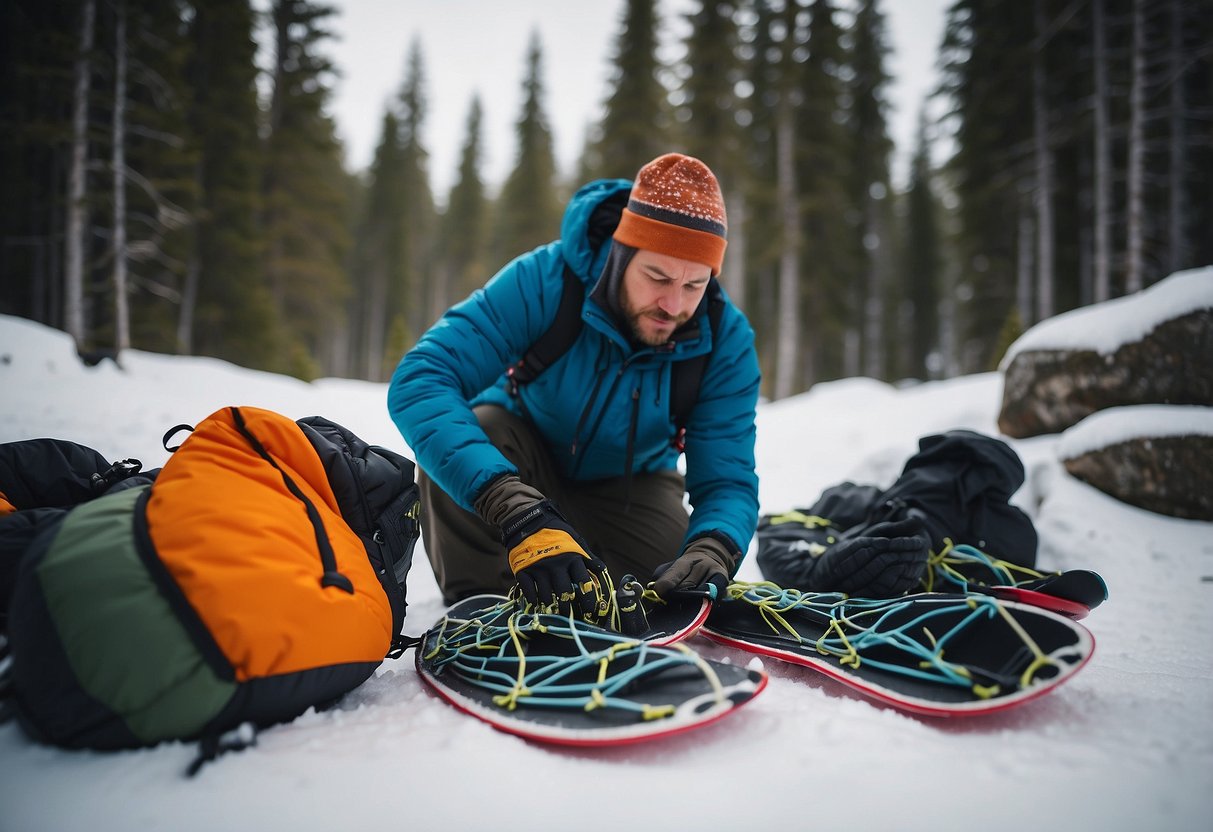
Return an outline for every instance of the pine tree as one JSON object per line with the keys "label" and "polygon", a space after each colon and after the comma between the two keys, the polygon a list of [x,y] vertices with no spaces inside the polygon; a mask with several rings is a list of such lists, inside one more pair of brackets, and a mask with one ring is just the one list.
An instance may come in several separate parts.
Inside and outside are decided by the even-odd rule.
{"label": "pine tree", "polygon": [[84,300],[86,230],[86,216],[87,170],[89,158],[88,121],[96,13],[96,0],[85,0],[79,11],[79,38],[73,72],[74,79],[72,102],[72,140],[66,204],[67,218],[65,225],[65,275],[63,319],[66,331],[74,340],[78,349],[83,347],[86,338]]}
{"label": "pine tree", "polygon": [[479,98],[475,96],[470,104],[466,125],[466,135],[461,154],[457,180],[449,195],[447,210],[441,224],[442,253],[441,260],[447,276],[442,282],[450,287],[450,301],[461,299],[483,284],[489,276],[487,259],[488,227],[488,203],[480,171],[482,156],[482,110]]}
{"label": "pine tree", "polygon": [[[1184,0],[1172,13],[1181,15],[1183,71],[1174,82],[1184,85],[1184,94],[1172,100],[1172,105],[1183,108],[1177,118],[1182,122],[1186,151],[1186,163],[1178,168],[1178,177],[1185,189],[1181,213],[1171,215],[1170,222],[1178,225],[1183,243],[1179,244],[1178,268],[1186,268],[1213,263],[1213,235],[1207,232],[1213,226],[1213,56],[1206,46],[1213,41],[1213,0]],[[1173,155],[1172,164],[1180,165],[1178,158]]]}
{"label": "pine tree", "polygon": [[353,367],[358,375],[373,381],[385,380],[386,356],[390,355],[387,339],[392,316],[388,303],[392,288],[404,285],[405,257],[401,230],[404,226],[404,179],[398,120],[390,110],[383,117],[380,139],[371,168],[362,215],[355,238],[353,262],[354,294],[350,309],[354,342],[351,347],[354,357]]}
{"label": "pine tree", "polygon": [[[743,9],[743,23],[739,30],[740,43],[739,52],[751,92],[740,111],[745,126],[742,157],[749,171],[747,179],[747,216],[744,223],[746,242],[746,271],[751,303],[749,310],[758,321],[776,320],[776,286],[780,236],[778,225],[771,220],[776,209],[775,136],[774,114],[779,97],[780,73],[780,51],[773,37],[777,14],[769,0],[756,0],[752,9]],[[777,326],[756,326],[756,342],[766,395],[772,395],[776,352]]]}
{"label": "pine tree", "polygon": [[1092,0],[1092,30],[1093,34],[1092,57],[1094,83],[1092,93],[1094,157],[1093,170],[1093,283],[1091,299],[1096,302],[1103,302],[1111,297],[1111,172],[1110,127],[1108,109],[1108,70],[1107,27],[1105,20],[1106,0]]}
{"label": "pine tree", "polygon": [[199,221],[182,311],[184,349],[193,353],[216,356],[250,367],[277,370],[287,369],[287,357],[282,354],[280,329],[262,271],[262,249],[258,226],[262,162],[259,139],[253,14],[246,0],[213,0],[195,7],[190,29],[193,48],[189,77],[191,90],[190,127],[198,148]]}
{"label": "pine tree", "polygon": [[[403,270],[401,284],[389,287],[388,305],[393,315],[400,315],[404,343],[409,347],[441,313],[443,294],[433,268],[436,212],[428,174],[428,152],[421,141],[428,112],[424,60],[420,41],[415,41],[410,48],[404,82],[398,97],[401,165],[401,226],[397,229],[402,238]],[[400,354],[390,353],[384,357],[385,367],[394,367]]]}
{"label": "pine tree", "polygon": [[54,326],[63,327],[64,226],[66,213],[68,154],[71,143],[72,65],[79,51],[81,3],[76,0],[46,0],[42,2],[0,2],[0,142],[0,280],[0,313],[20,315]]}
{"label": "pine tree", "polygon": [[557,238],[560,231],[561,207],[557,199],[555,163],[552,146],[552,138],[545,109],[541,45],[537,32],[531,38],[526,61],[526,73],[523,85],[524,101],[516,126],[518,146],[516,162],[503,187],[497,203],[491,249],[492,268],[498,268],[514,256]]}
{"label": "pine tree", "polygon": [[801,351],[804,358],[800,383],[805,390],[816,381],[843,376],[848,357],[847,331],[855,324],[849,313],[849,290],[859,272],[854,248],[849,242],[853,237],[854,200],[848,189],[851,160],[851,138],[840,116],[847,98],[843,71],[847,64],[842,31],[837,22],[838,11],[833,0],[816,0],[811,4],[806,57],[800,72],[801,103],[798,109],[797,128],[798,143],[797,180],[800,188],[804,254],[802,265],[802,312],[806,325],[803,330]]}
{"label": "pine tree", "polygon": [[779,78],[776,91],[773,144],[775,155],[775,212],[772,219],[779,229],[778,280],[778,333],[776,347],[773,395],[778,400],[798,392],[801,365],[802,322],[800,258],[802,254],[800,232],[801,215],[800,206],[801,192],[796,176],[795,124],[799,99],[797,60],[800,44],[804,36],[799,25],[800,4],[794,0],[785,0],[784,9],[775,19],[779,33]]}
{"label": "pine tree", "polygon": [[[982,370],[998,360],[993,339],[1014,304],[1023,327],[1053,313],[1154,282],[1175,268],[1208,262],[1194,252],[1209,225],[1209,158],[1210,57],[1202,46],[1208,44],[1213,8],[1208,0],[1180,0],[1176,3],[1138,3],[1133,0],[1104,0],[1082,4],[1053,0],[1023,4],[962,0],[950,12],[945,45],[946,89],[952,99],[957,153],[948,167],[956,185],[965,295],[963,370]],[[1188,206],[1201,206],[1199,220],[1188,214]]]}
{"label": "pine tree", "polygon": [[128,255],[130,274],[131,342],[140,349],[169,353],[177,350],[176,332],[182,304],[182,293],[197,213],[197,149],[188,127],[189,92],[185,77],[190,48],[182,22],[182,5],[158,0],[127,0],[130,61],[133,68],[126,105],[125,176],[127,181]]}
{"label": "pine tree", "polygon": [[909,186],[906,195],[906,232],[904,236],[902,261],[905,271],[902,281],[905,293],[903,303],[904,314],[899,315],[900,352],[903,362],[898,374],[923,379],[938,377],[938,367],[931,357],[938,348],[940,285],[943,261],[940,251],[941,232],[937,217],[939,208],[932,190],[932,169],[925,113],[920,113],[916,149],[911,165]]}
{"label": "pine tree", "polygon": [[949,165],[961,205],[958,243],[963,283],[955,288],[963,296],[977,300],[963,306],[957,335],[962,373],[983,370],[995,360],[992,334],[1000,331],[1015,298],[1017,250],[1015,239],[1022,207],[1019,190],[1031,141],[1030,73],[1022,70],[1031,64],[1024,50],[1032,39],[1030,4],[993,4],[985,0],[960,0],[949,10],[943,50],[944,90],[951,98],[956,152]]}
{"label": "pine tree", "polygon": [[863,259],[863,279],[854,283],[860,301],[853,309],[862,310],[863,353],[863,373],[873,378],[884,378],[885,291],[890,279],[891,255],[888,244],[890,189],[889,162],[892,146],[887,130],[885,90],[889,78],[884,68],[884,60],[889,50],[886,40],[884,19],[877,0],[862,0],[856,16],[852,33],[850,97],[851,101],[850,126],[853,154],[851,195],[858,210],[857,247]]}
{"label": "pine tree", "polygon": [[632,178],[642,165],[670,149],[671,125],[669,96],[661,78],[664,68],[657,55],[659,23],[655,0],[627,0],[621,29],[615,41],[612,89],[605,106],[605,114],[597,130],[590,161],[587,166],[593,177],[609,177]]}
{"label": "pine tree", "polygon": [[111,236],[112,272],[115,321],[114,348],[119,351],[130,348],[130,326],[126,191],[126,119],[129,51],[127,43],[128,8],[126,0],[115,0],[114,77],[114,98],[111,117],[112,135],[111,160],[113,222]]}
{"label": "pine tree", "polygon": [[698,10],[688,15],[691,28],[686,44],[685,79],[677,91],[679,103],[675,113],[682,146],[688,154],[701,159],[712,169],[721,185],[729,221],[728,240],[721,280],[735,302],[745,307],[747,288],[745,264],[746,184],[747,171],[742,151],[742,131],[738,119],[739,103],[736,89],[743,79],[743,67],[739,54],[738,3],[731,0],[703,0]]}
{"label": "pine tree", "polygon": [[277,314],[287,326],[291,373],[306,378],[334,370],[331,362],[337,341],[346,324],[332,310],[341,308],[349,291],[344,259],[349,245],[346,194],[340,147],[331,118],[325,113],[334,68],[320,53],[321,42],[329,36],[322,26],[335,9],[299,0],[277,0],[271,13],[276,38],[263,181],[263,231],[265,242],[265,269]]}

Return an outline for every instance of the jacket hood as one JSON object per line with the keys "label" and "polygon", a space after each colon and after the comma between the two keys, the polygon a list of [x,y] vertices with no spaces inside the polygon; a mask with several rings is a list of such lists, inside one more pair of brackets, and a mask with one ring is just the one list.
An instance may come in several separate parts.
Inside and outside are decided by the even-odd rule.
{"label": "jacket hood", "polygon": [[566,263],[588,285],[592,285],[597,279],[605,260],[609,247],[608,243],[630,194],[633,182],[623,179],[604,179],[591,182],[581,187],[570,200],[566,208],[561,225],[561,250]]}

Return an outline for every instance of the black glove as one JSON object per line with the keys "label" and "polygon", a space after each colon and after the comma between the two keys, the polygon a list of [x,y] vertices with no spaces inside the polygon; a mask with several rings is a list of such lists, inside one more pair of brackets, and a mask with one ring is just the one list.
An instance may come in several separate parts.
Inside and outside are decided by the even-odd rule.
{"label": "black glove", "polygon": [[663,598],[673,592],[691,590],[708,593],[713,600],[724,596],[737,560],[730,552],[724,542],[714,537],[699,537],[692,541],[676,560],[659,565],[654,571],[652,589]]}
{"label": "black glove", "polygon": [[882,522],[849,530],[821,554],[809,577],[807,590],[819,592],[841,592],[851,595],[875,598],[892,598],[911,590],[920,582],[926,570],[930,547],[930,536],[920,517],[910,516],[902,520]]}
{"label": "black glove", "polygon": [[575,531],[550,501],[544,499],[508,517],[501,525],[503,543],[507,549],[510,566],[527,601],[537,605],[565,604],[576,601],[582,612],[588,615],[597,614],[607,586],[605,565],[591,555]]}

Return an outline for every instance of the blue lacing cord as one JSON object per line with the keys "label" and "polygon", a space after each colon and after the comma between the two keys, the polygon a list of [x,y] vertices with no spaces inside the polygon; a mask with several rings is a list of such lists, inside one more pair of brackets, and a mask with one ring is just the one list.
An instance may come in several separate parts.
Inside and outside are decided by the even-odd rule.
{"label": "blue lacing cord", "polygon": [[[775,633],[784,632],[803,644],[805,640],[787,619],[802,615],[825,629],[814,645],[820,654],[837,658],[840,664],[858,668],[862,664],[888,672],[950,686],[968,688],[977,698],[987,698],[1028,686],[1041,666],[1056,663],[1046,656],[997,599],[979,595],[965,596],[950,603],[937,601],[915,615],[913,598],[883,599],[850,598],[840,593],[812,593],[782,588],[774,584],[734,582],[728,589],[729,599],[754,605]],[[1033,659],[1018,677],[986,669],[977,670],[944,658],[947,644],[977,622],[1001,616],[1024,643],[1025,654]],[[906,655],[907,660],[898,664],[872,655],[890,649]],[[911,616],[897,625],[890,620],[907,614]],[[947,629],[937,635],[931,628],[944,625]],[[961,612],[959,619],[945,625],[944,619],[953,619]]]}
{"label": "blue lacing cord", "polygon": [[[432,662],[436,672],[452,672],[467,683],[491,693],[496,705],[511,710],[519,706],[590,711],[601,708],[637,713],[645,720],[667,717],[675,712],[675,704],[654,704],[637,701],[628,694],[644,680],[673,668],[696,668],[713,690],[717,704],[725,701],[725,693],[716,673],[702,658],[681,645],[661,647],[598,627],[573,616],[527,610],[519,600],[511,598],[468,618],[445,617],[435,628],[431,648],[424,658]],[[532,655],[527,652],[527,641],[539,635],[568,640],[573,647],[570,656]]]}
{"label": "blue lacing cord", "polygon": [[[924,592],[956,591],[963,593],[970,592],[970,584],[1014,586],[1045,577],[1045,573],[996,558],[968,544],[954,545],[950,539],[945,538],[944,545],[939,553],[932,552],[928,561],[928,568],[921,583]],[[965,575],[966,568],[971,571],[973,567],[981,567],[989,575],[983,576]]]}

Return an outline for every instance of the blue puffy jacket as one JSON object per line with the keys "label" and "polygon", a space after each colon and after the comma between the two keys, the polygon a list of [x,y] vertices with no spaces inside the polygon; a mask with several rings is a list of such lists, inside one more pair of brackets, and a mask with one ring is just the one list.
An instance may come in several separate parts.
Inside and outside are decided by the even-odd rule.
{"label": "blue puffy jacket", "polygon": [[[633,347],[589,290],[605,266],[609,241],[593,251],[588,233],[591,216],[604,201],[624,201],[632,185],[628,180],[599,180],[582,187],[568,204],[562,223],[561,240],[540,247],[511,261],[481,289],[448,311],[399,362],[388,391],[388,410],[423,469],[452,498],[469,511],[482,488],[499,474],[518,471],[487,439],[470,408],[492,402],[529,418],[543,436],[557,470],[572,480],[589,480],[627,475],[630,442],[633,473],[676,469],[678,452],[671,444],[675,431],[669,409],[671,363],[710,351],[698,398],[685,426],[686,482],[692,509],[687,540],[709,533],[726,535],[743,555],[756,528],[758,511],[754,421],[760,378],[752,330],[742,313],[728,299],[714,337],[706,318],[707,298],[683,329],[698,329],[697,337],[672,340],[673,348]],[[504,370],[515,363],[554,321],[562,293],[565,263],[587,286],[581,334],[570,349],[514,397],[508,394]]]}

